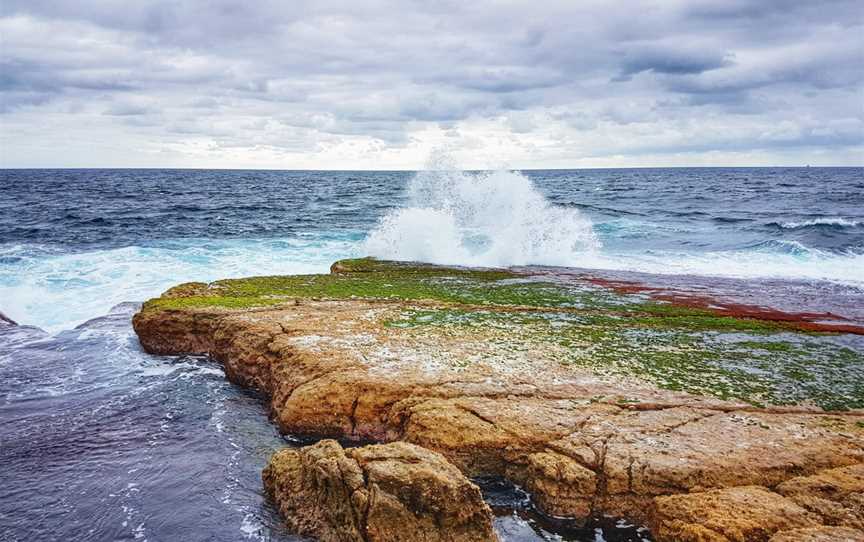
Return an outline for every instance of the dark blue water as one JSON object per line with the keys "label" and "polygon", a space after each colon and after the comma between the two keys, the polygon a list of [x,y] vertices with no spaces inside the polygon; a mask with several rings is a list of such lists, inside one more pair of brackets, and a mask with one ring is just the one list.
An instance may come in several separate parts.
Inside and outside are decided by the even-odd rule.
{"label": "dark blue water", "polygon": [[267,418],[263,398],[228,383],[220,369],[207,359],[154,357],[142,352],[128,322],[136,307],[132,304],[118,307],[113,313],[52,337],[33,329],[0,327],[0,519],[1,541],[226,540],[292,540],[261,495],[260,472],[271,453],[285,444]]}
{"label": "dark blue water", "polygon": [[[864,284],[864,168],[687,168],[524,172],[525,177],[505,176],[487,181],[487,191],[477,196],[465,191],[467,181],[441,182],[447,195],[408,192],[414,174],[403,172],[317,172],[165,170],[0,170],[0,310],[23,322],[58,330],[103,314],[118,302],[144,299],[181,280],[203,280],[252,274],[323,271],[336,258],[368,253],[362,242],[388,212],[400,208],[438,209],[449,206],[459,221],[475,221],[459,232],[467,239],[504,244],[512,242],[513,231],[497,241],[491,232],[520,221],[520,233],[541,249],[527,254],[524,245],[466,262],[498,265],[536,263],[664,273],[787,278]],[[569,252],[556,245],[543,252],[544,234],[567,229],[569,217],[545,224],[542,211],[518,208],[525,195],[523,183],[554,207],[580,213],[597,239],[595,250],[585,251],[581,244],[562,259],[547,256]],[[466,258],[451,241],[411,257],[458,262]],[[500,223],[477,225],[475,216],[492,194],[500,208]],[[408,245],[425,245],[419,231],[400,232]],[[419,229],[436,229],[419,217]],[[534,231],[526,231],[526,223],[538,224]]]}
{"label": "dark blue water", "polygon": [[[219,368],[206,359],[153,357],[142,353],[128,323],[135,306],[118,303],[145,300],[177,282],[269,273],[324,272],[333,260],[377,250],[381,256],[418,253],[420,259],[505,265],[535,263],[657,273],[671,281],[681,273],[726,277],[705,285],[733,290],[752,283],[783,298],[791,292],[805,306],[837,298],[837,305],[864,307],[864,213],[864,168],[736,169],[549,170],[474,176],[454,173],[418,179],[406,172],[307,172],[169,170],[0,170],[0,310],[19,322],[45,328],[0,327],[0,540],[292,540],[261,495],[260,471],[272,451],[289,443],[269,424],[261,398],[226,382]],[[537,540],[559,535],[571,540],[640,540],[638,530],[603,522],[583,528],[534,515],[517,491],[486,483],[487,495],[501,514],[496,524],[509,540]]]}
{"label": "dark blue water", "polygon": [[[328,172],[203,170],[0,170],[0,229],[3,245],[34,243],[78,250],[151,245],[154,241],[195,238],[206,239],[280,238],[323,232],[354,234],[367,232],[389,209],[406,204],[405,187],[413,172]],[[864,245],[864,168],[676,168],[670,169],[535,170],[523,172],[553,204],[580,208],[616,246],[645,248],[645,241],[654,248],[710,251],[745,249],[772,243],[800,242],[806,250],[861,254]],[[638,224],[646,227],[641,236],[614,236],[615,230]],[[655,237],[646,241],[649,230]]]}
{"label": "dark blue water", "polygon": [[[314,172],[171,170],[0,170],[0,309],[19,321],[57,330],[105,313],[113,304],[144,299],[181,280],[202,280],[261,273],[315,272],[325,270],[334,259],[368,253],[362,242],[388,212],[399,208],[452,210],[464,237],[410,256],[456,264],[468,257],[455,244],[480,238],[479,247],[508,243],[521,235],[540,249],[532,253],[521,245],[461,262],[500,265],[534,263],[666,273],[805,279],[864,284],[864,168],[686,168],[609,170],[533,171],[492,179],[480,195],[465,190],[471,179],[441,180],[443,195],[407,191],[414,175],[407,172]],[[570,215],[545,224],[542,210],[518,207],[526,197],[525,185],[554,208],[580,214],[596,238],[593,251],[580,244],[570,253],[555,244],[543,252],[544,235],[573,226]],[[484,224],[475,217],[492,194],[497,199],[499,223]],[[403,245],[424,246],[423,231],[401,231]],[[496,240],[494,232],[521,221],[518,230]],[[419,214],[417,230],[437,229]],[[397,246],[392,256],[404,255]]]}
{"label": "dark blue water", "polygon": [[[301,541],[287,530],[262,493],[261,471],[274,451],[296,443],[279,435],[268,419],[264,397],[229,383],[218,365],[207,358],[150,356],[141,350],[129,322],[138,304],[121,304],[109,314],[52,336],[38,329],[0,324],[0,538],[3,542],[148,540],[153,541]],[[585,526],[544,517],[534,511],[524,492],[495,480],[483,480],[482,486],[497,515],[495,523],[504,541],[523,542],[555,539],[584,541],[639,542],[650,540],[646,531],[615,520],[599,518]]]}

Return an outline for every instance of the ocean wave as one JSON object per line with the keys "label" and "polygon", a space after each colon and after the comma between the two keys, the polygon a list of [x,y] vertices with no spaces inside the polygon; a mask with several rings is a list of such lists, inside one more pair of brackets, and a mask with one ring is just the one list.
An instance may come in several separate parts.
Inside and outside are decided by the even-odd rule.
{"label": "ocean wave", "polygon": [[710,219],[714,222],[724,224],[733,224],[744,223],[754,221],[750,218],[732,217],[717,216]]}
{"label": "ocean wave", "polygon": [[0,253],[16,257],[0,262],[0,309],[21,324],[36,325],[52,333],[74,327],[92,318],[107,314],[117,304],[128,301],[142,301],[159,294],[172,285],[182,282],[271,274],[298,274],[327,272],[330,264],[337,259],[359,255],[357,234],[340,235],[321,232],[317,235],[283,239],[173,239],[153,243],[149,245],[74,252],[61,252],[54,248],[27,244],[2,247]]}
{"label": "ocean wave", "polygon": [[820,250],[811,248],[798,241],[781,239],[770,239],[754,243],[744,248],[744,251],[757,254],[762,253],[770,255],[772,254],[791,255],[802,257],[809,257],[813,256],[820,257],[830,257],[830,254]]}
{"label": "ocean wave", "polygon": [[[733,250],[691,251],[650,249],[652,237],[675,232],[673,227],[621,220],[593,224],[572,206],[556,206],[547,201],[527,177],[515,172],[498,172],[478,175],[455,171],[421,172],[411,181],[407,205],[388,214],[368,237],[361,252],[382,258],[475,266],[546,265],[632,271],[663,274],[684,274],[749,278],[776,278],[832,281],[856,285],[864,285],[864,255],[857,252],[829,252],[810,247],[796,240],[766,239]],[[632,247],[625,252],[616,252],[613,240],[623,237],[633,239],[646,238],[645,248]],[[604,248],[597,235],[601,234],[611,245]],[[682,211],[681,215],[704,214]]]}
{"label": "ocean wave", "polygon": [[605,206],[595,205],[585,203],[571,202],[556,202],[556,205],[564,207],[573,207],[584,211],[593,212],[609,215],[619,216],[623,215],[640,216],[644,217],[649,215],[647,213]]}
{"label": "ocean wave", "polygon": [[596,252],[601,246],[590,221],[575,208],[552,205],[526,176],[512,170],[473,174],[460,171],[423,171],[413,177],[408,188],[408,205],[387,214],[364,243],[364,253],[384,258],[479,266],[506,266],[531,264],[570,265],[583,254]]}
{"label": "ocean wave", "polygon": [[825,217],[801,221],[794,221],[778,223],[779,222],[772,222],[767,225],[769,225],[786,229],[797,229],[813,227],[824,227],[847,228],[852,228],[864,226],[864,221],[853,220],[840,217]]}
{"label": "ocean wave", "polygon": [[[131,246],[92,248],[31,243],[0,244],[0,309],[18,322],[57,332],[108,312],[111,307],[123,301],[143,301],[180,282],[269,274],[325,273],[332,262],[341,258],[370,255],[382,258],[472,266],[547,265],[670,274],[822,280],[864,287],[864,248],[856,238],[842,245],[855,248],[846,251],[815,248],[808,239],[773,239],[756,229],[740,236],[717,235],[720,228],[697,211],[681,211],[681,215],[698,215],[695,220],[677,218],[670,222],[666,210],[657,219],[607,216],[594,223],[573,204],[555,206],[526,176],[516,172],[469,173],[449,170],[419,173],[409,181],[406,204],[385,214],[372,232],[365,228],[321,230],[312,226],[294,234],[267,239],[247,238],[232,230],[239,238],[176,238],[140,241]],[[837,216],[785,224],[789,227],[858,227],[862,222]],[[286,215],[284,221],[303,219],[303,215]],[[324,209],[321,214],[342,212],[337,209]],[[382,203],[370,198],[369,207]]]}

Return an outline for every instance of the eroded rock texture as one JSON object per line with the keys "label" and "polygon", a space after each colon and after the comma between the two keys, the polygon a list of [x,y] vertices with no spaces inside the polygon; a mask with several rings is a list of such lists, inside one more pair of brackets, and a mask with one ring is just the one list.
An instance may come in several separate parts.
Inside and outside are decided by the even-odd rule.
{"label": "eroded rock texture", "polygon": [[[550,514],[580,518],[608,513],[652,525],[659,540],[766,540],[783,531],[831,526],[861,530],[861,464],[864,460],[864,417],[860,410],[826,412],[812,404],[858,406],[860,355],[775,323],[754,322],[630,301],[595,290],[575,290],[551,283],[534,283],[508,273],[346,262],[336,267],[337,275],[255,279],[184,285],[147,304],[132,322],[146,351],[163,354],[204,353],[221,362],[230,380],[268,393],[274,419],[285,433],[361,441],[408,442],[438,453],[464,474],[504,476],[530,490],[539,507]],[[298,530],[330,536],[327,525],[350,525],[364,537],[356,512],[369,503],[338,507],[336,493],[362,500],[371,490],[353,474],[374,472],[362,449],[341,451],[329,444],[308,450],[279,452],[264,479],[286,516]],[[328,469],[349,472],[353,478],[322,493],[322,515],[303,513],[289,495],[319,487],[308,466],[318,461]],[[399,514],[411,512],[396,485],[411,480],[410,470],[382,485]],[[799,374],[816,375],[824,363],[833,368],[795,387]],[[761,373],[735,371],[746,363],[758,363]],[[277,478],[298,485],[290,491],[278,490]],[[780,370],[773,381],[754,376]],[[787,400],[803,392],[807,400]],[[319,469],[320,480],[334,479]],[[276,472],[295,472],[285,479]]]}
{"label": "eroded rock texture", "polygon": [[265,488],[291,526],[300,533],[316,536],[325,541],[404,541],[479,542],[495,540],[490,510],[483,500],[479,489],[439,454],[411,444],[400,442],[345,450],[334,440],[324,440],[314,445],[299,449],[285,449],[275,454],[263,474]]}
{"label": "eroded rock texture", "polygon": [[864,463],[826,470],[813,475],[792,478],[776,486],[773,491],[761,486],[747,486],[655,498],[654,531],[660,539],[688,541],[715,540],[719,541],[802,540],[860,540],[864,535],[861,530],[864,525]]}

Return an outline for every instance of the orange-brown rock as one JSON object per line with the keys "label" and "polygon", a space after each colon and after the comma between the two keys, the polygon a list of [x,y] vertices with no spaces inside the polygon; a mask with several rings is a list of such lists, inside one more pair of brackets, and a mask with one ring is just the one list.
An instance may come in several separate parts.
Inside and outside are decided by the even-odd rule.
{"label": "orange-brown rock", "polygon": [[795,478],[780,484],[777,488],[777,492],[794,501],[801,506],[820,516],[825,524],[850,527],[864,530],[864,463],[846,467],[827,470],[811,476]]}
{"label": "orange-brown rock", "polygon": [[681,542],[766,542],[778,531],[799,528],[819,526],[818,517],[785,498],[758,486],[742,486],[696,493],[659,497],[655,499],[656,510],[652,532],[661,540],[673,540]]}
{"label": "orange-brown rock", "polygon": [[824,526],[817,527],[787,530],[775,534],[770,540],[770,542],[864,542],[864,531],[844,527]]}
{"label": "orange-brown rock", "polygon": [[[132,321],[146,351],[163,354],[202,353],[221,361],[230,380],[267,393],[274,420],[285,433],[361,441],[408,442],[439,453],[464,474],[504,476],[528,489],[542,510],[556,515],[582,518],[597,514],[612,514],[655,526],[657,540],[766,540],[777,531],[825,524],[854,526],[861,492],[841,484],[843,496],[835,498],[789,481],[824,471],[864,463],[864,415],[859,411],[831,414],[809,405],[766,408],[662,388],[643,379],[604,373],[567,360],[594,353],[591,333],[574,338],[589,342],[562,345],[555,335],[519,323],[528,307],[509,307],[504,317],[485,323],[492,311],[486,306],[459,306],[426,299],[365,298],[259,297],[271,306],[207,306],[208,296],[217,286],[192,285],[166,294],[170,300],[196,294],[195,303],[166,303],[146,307]],[[404,326],[402,322],[443,315],[456,319],[476,315],[480,324]],[[307,514],[296,527],[305,532],[323,532],[322,524],[336,519]],[[362,471],[360,451],[349,450],[335,463],[356,462]],[[289,464],[299,464],[300,452],[280,452]],[[732,507],[725,513],[714,510],[720,505]]]}
{"label": "orange-brown rock", "polygon": [[344,449],[334,440],[324,440],[314,445],[299,449],[285,449],[274,454],[263,474],[265,489],[293,529],[302,534],[315,536],[324,541],[367,542],[402,541],[481,542],[495,540],[489,507],[484,503],[479,489],[438,453],[403,442]]}
{"label": "orange-brown rock", "polygon": [[655,534],[661,539],[688,541],[719,541],[800,540],[857,540],[861,537],[864,514],[864,463],[826,470],[813,475],[792,478],[780,484],[772,491],[765,487],[749,486],[655,498],[653,520]]}

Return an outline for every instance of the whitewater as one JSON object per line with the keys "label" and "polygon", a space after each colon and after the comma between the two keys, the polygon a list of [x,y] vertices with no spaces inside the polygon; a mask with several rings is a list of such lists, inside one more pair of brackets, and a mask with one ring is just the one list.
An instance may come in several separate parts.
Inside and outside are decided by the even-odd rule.
{"label": "whitewater", "polygon": [[[415,172],[255,172],[160,170],[112,170],[4,171],[0,209],[0,310],[17,321],[57,332],[106,313],[119,302],[144,300],[179,282],[257,275],[325,272],[336,259],[362,256],[472,266],[544,265],[666,274],[825,281],[864,288],[864,188],[860,168],[767,170],[723,168],[717,169],[518,172],[514,171],[470,172],[451,169]],[[211,189],[195,190],[203,180]],[[811,176],[820,175],[821,189]]]}
{"label": "whitewater", "polygon": [[[779,241],[743,250],[714,251],[697,254],[692,252],[648,250],[641,253],[602,250],[603,244],[595,232],[594,224],[577,209],[552,205],[523,173],[512,171],[470,174],[461,171],[419,172],[408,186],[409,204],[388,214],[363,244],[363,252],[378,258],[473,266],[543,265],[647,272],[741,277],[812,279],[864,284],[864,254],[835,255],[816,249],[809,249],[797,241]],[[837,218],[785,223],[784,228],[825,225],[859,227],[863,222]],[[639,224],[618,220],[621,229],[629,228],[638,235]]]}

